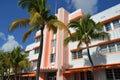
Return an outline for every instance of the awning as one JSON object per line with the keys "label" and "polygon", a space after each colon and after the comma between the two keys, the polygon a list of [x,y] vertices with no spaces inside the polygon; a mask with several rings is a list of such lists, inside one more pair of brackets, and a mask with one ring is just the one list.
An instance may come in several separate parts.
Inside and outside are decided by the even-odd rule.
{"label": "awning", "polygon": [[[77,72],[83,72],[90,71],[91,70],[91,66],[86,66],[84,67],[79,68],[75,68],[65,69],[67,70],[63,72],[63,74],[67,74]],[[94,66],[94,70],[102,69],[113,68],[120,67],[120,63],[113,63],[115,64],[110,64],[100,65]]]}
{"label": "awning", "polygon": [[[53,72],[57,71],[57,68],[47,67],[43,67],[45,68],[40,68],[40,72]],[[36,68],[33,69],[36,70]]]}
{"label": "awning", "polygon": [[17,74],[17,76],[27,77],[31,77],[36,76],[36,73],[34,72],[30,72],[32,73],[25,73]]}
{"label": "awning", "polygon": [[57,68],[41,68],[40,71],[43,72],[52,72],[57,71]]}

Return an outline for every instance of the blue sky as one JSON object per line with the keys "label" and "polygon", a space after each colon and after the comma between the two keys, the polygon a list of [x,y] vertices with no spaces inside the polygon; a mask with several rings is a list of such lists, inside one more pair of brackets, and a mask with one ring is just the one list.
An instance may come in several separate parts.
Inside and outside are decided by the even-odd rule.
{"label": "blue sky", "polygon": [[[34,42],[34,33],[29,37],[27,41],[23,43],[22,40],[23,33],[27,30],[27,28],[25,29],[20,29],[16,30],[13,32],[9,32],[8,29],[11,22],[17,19],[24,18],[28,18],[29,16],[26,10],[21,9],[17,4],[18,0],[1,0],[0,5],[0,49],[3,49],[7,51],[7,50],[9,51],[13,49],[14,47],[18,46],[18,45],[23,47],[25,50],[26,45],[30,44],[30,43]],[[100,12],[111,7],[120,3],[120,0],[57,0],[57,8],[63,7],[64,8],[69,12],[71,13],[71,12],[75,11],[75,10],[80,8],[82,9],[84,13],[88,13],[95,14]],[[48,5],[51,6],[51,13],[55,13],[55,4],[56,0],[48,0]]]}

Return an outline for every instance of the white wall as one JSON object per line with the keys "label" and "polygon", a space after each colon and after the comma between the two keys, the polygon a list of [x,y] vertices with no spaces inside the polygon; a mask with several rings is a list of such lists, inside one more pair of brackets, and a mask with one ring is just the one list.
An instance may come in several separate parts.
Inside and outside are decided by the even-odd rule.
{"label": "white wall", "polygon": [[120,15],[120,4],[117,5],[112,7],[97,14],[92,16],[91,18],[95,21],[98,22],[106,20],[117,15]]}

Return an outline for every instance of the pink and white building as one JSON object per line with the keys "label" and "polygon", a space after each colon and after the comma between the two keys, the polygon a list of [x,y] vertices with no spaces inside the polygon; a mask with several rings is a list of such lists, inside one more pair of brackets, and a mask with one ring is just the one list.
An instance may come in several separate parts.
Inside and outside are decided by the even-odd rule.
{"label": "pink and white building", "polygon": [[[58,30],[56,34],[53,34],[51,30],[50,32],[48,29],[45,29],[44,32],[44,37],[42,61],[41,65],[40,70],[41,71],[40,80],[92,80],[90,63],[87,56],[86,52],[86,48],[83,44],[82,49],[83,50],[77,51],[76,47],[78,42],[70,42],[65,48],[64,44],[64,40],[67,36],[66,31],[64,30]],[[103,29],[103,30],[108,32],[110,35],[110,40],[103,39],[105,40],[102,41],[92,41],[91,45],[89,46],[90,48],[90,52],[93,62],[95,66],[94,68],[95,72],[95,80],[120,80],[120,4],[117,5],[112,7],[106,10],[92,16],[91,18],[96,22],[101,22],[104,24]],[[34,40],[35,38],[35,42],[27,46],[25,51],[28,52],[29,52],[29,61],[31,61],[32,65],[32,73],[28,75],[31,77],[34,77],[37,64],[37,60],[39,51],[39,43],[40,31],[37,31]],[[78,10],[72,13],[68,13],[64,8],[59,8],[58,11],[57,15],[58,19],[65,23],[67,25],[70,21],[74,20],[79,19],[84,15],[81,9]],[[74,32],[74,30],[70,29],[73,34]]]}

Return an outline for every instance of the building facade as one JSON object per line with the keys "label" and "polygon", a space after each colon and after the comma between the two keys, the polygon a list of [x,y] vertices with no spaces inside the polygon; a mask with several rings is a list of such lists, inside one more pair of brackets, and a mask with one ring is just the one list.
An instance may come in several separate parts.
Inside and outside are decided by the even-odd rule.
{"label": "building facade", "polygon": [[[66,46],[64,46],[64,40],[67,36],[66,31],[64,30],[59,30],[59,28],[56,34],[55,33],[54,35],[52,31],[50,31],[46,28],[44,31],[44,37],[42,61],[40,69],[41,73],[40,76],[40,80],[92,80],[90,63],[87,56],[86,52],[86,48],[83,44],[83,49],[79,51],[77,51],[76,47],[78,42],[71,42]],[[105,31],[109,33],[110,35],[110,40],[105,40],[107,39],[100,41],[92,41],[89,47],[90,47],[90,53],[94,64],[94,68],[95,72],[94,71],[95,76],[95,80],[120,80],[120,4],[117,5],[112,7],[106,10],[92,16],[91,18],[96,22],[101,22],[104,24],[103,29]],[[37,64],[37,60],[39,51],[40,38],[40,31],[37,31],[35,37],[35,42],[27,46],[25,51],[28,52],[29,52],[29,60],[32,64],[32,67],[31,72],[33,72],[33,74],[28,76],[34,77]],[[68,13],[65,9],[61,8],[57,10],[59,11],[58,12],[56,15],[57,15],[58,19],[65,23],[67,25],[70,21],[80,19],[84,15],[81,9],[78,10],[72,13]],[[74,33],[74,30],[70,29],[71,32]]]}

